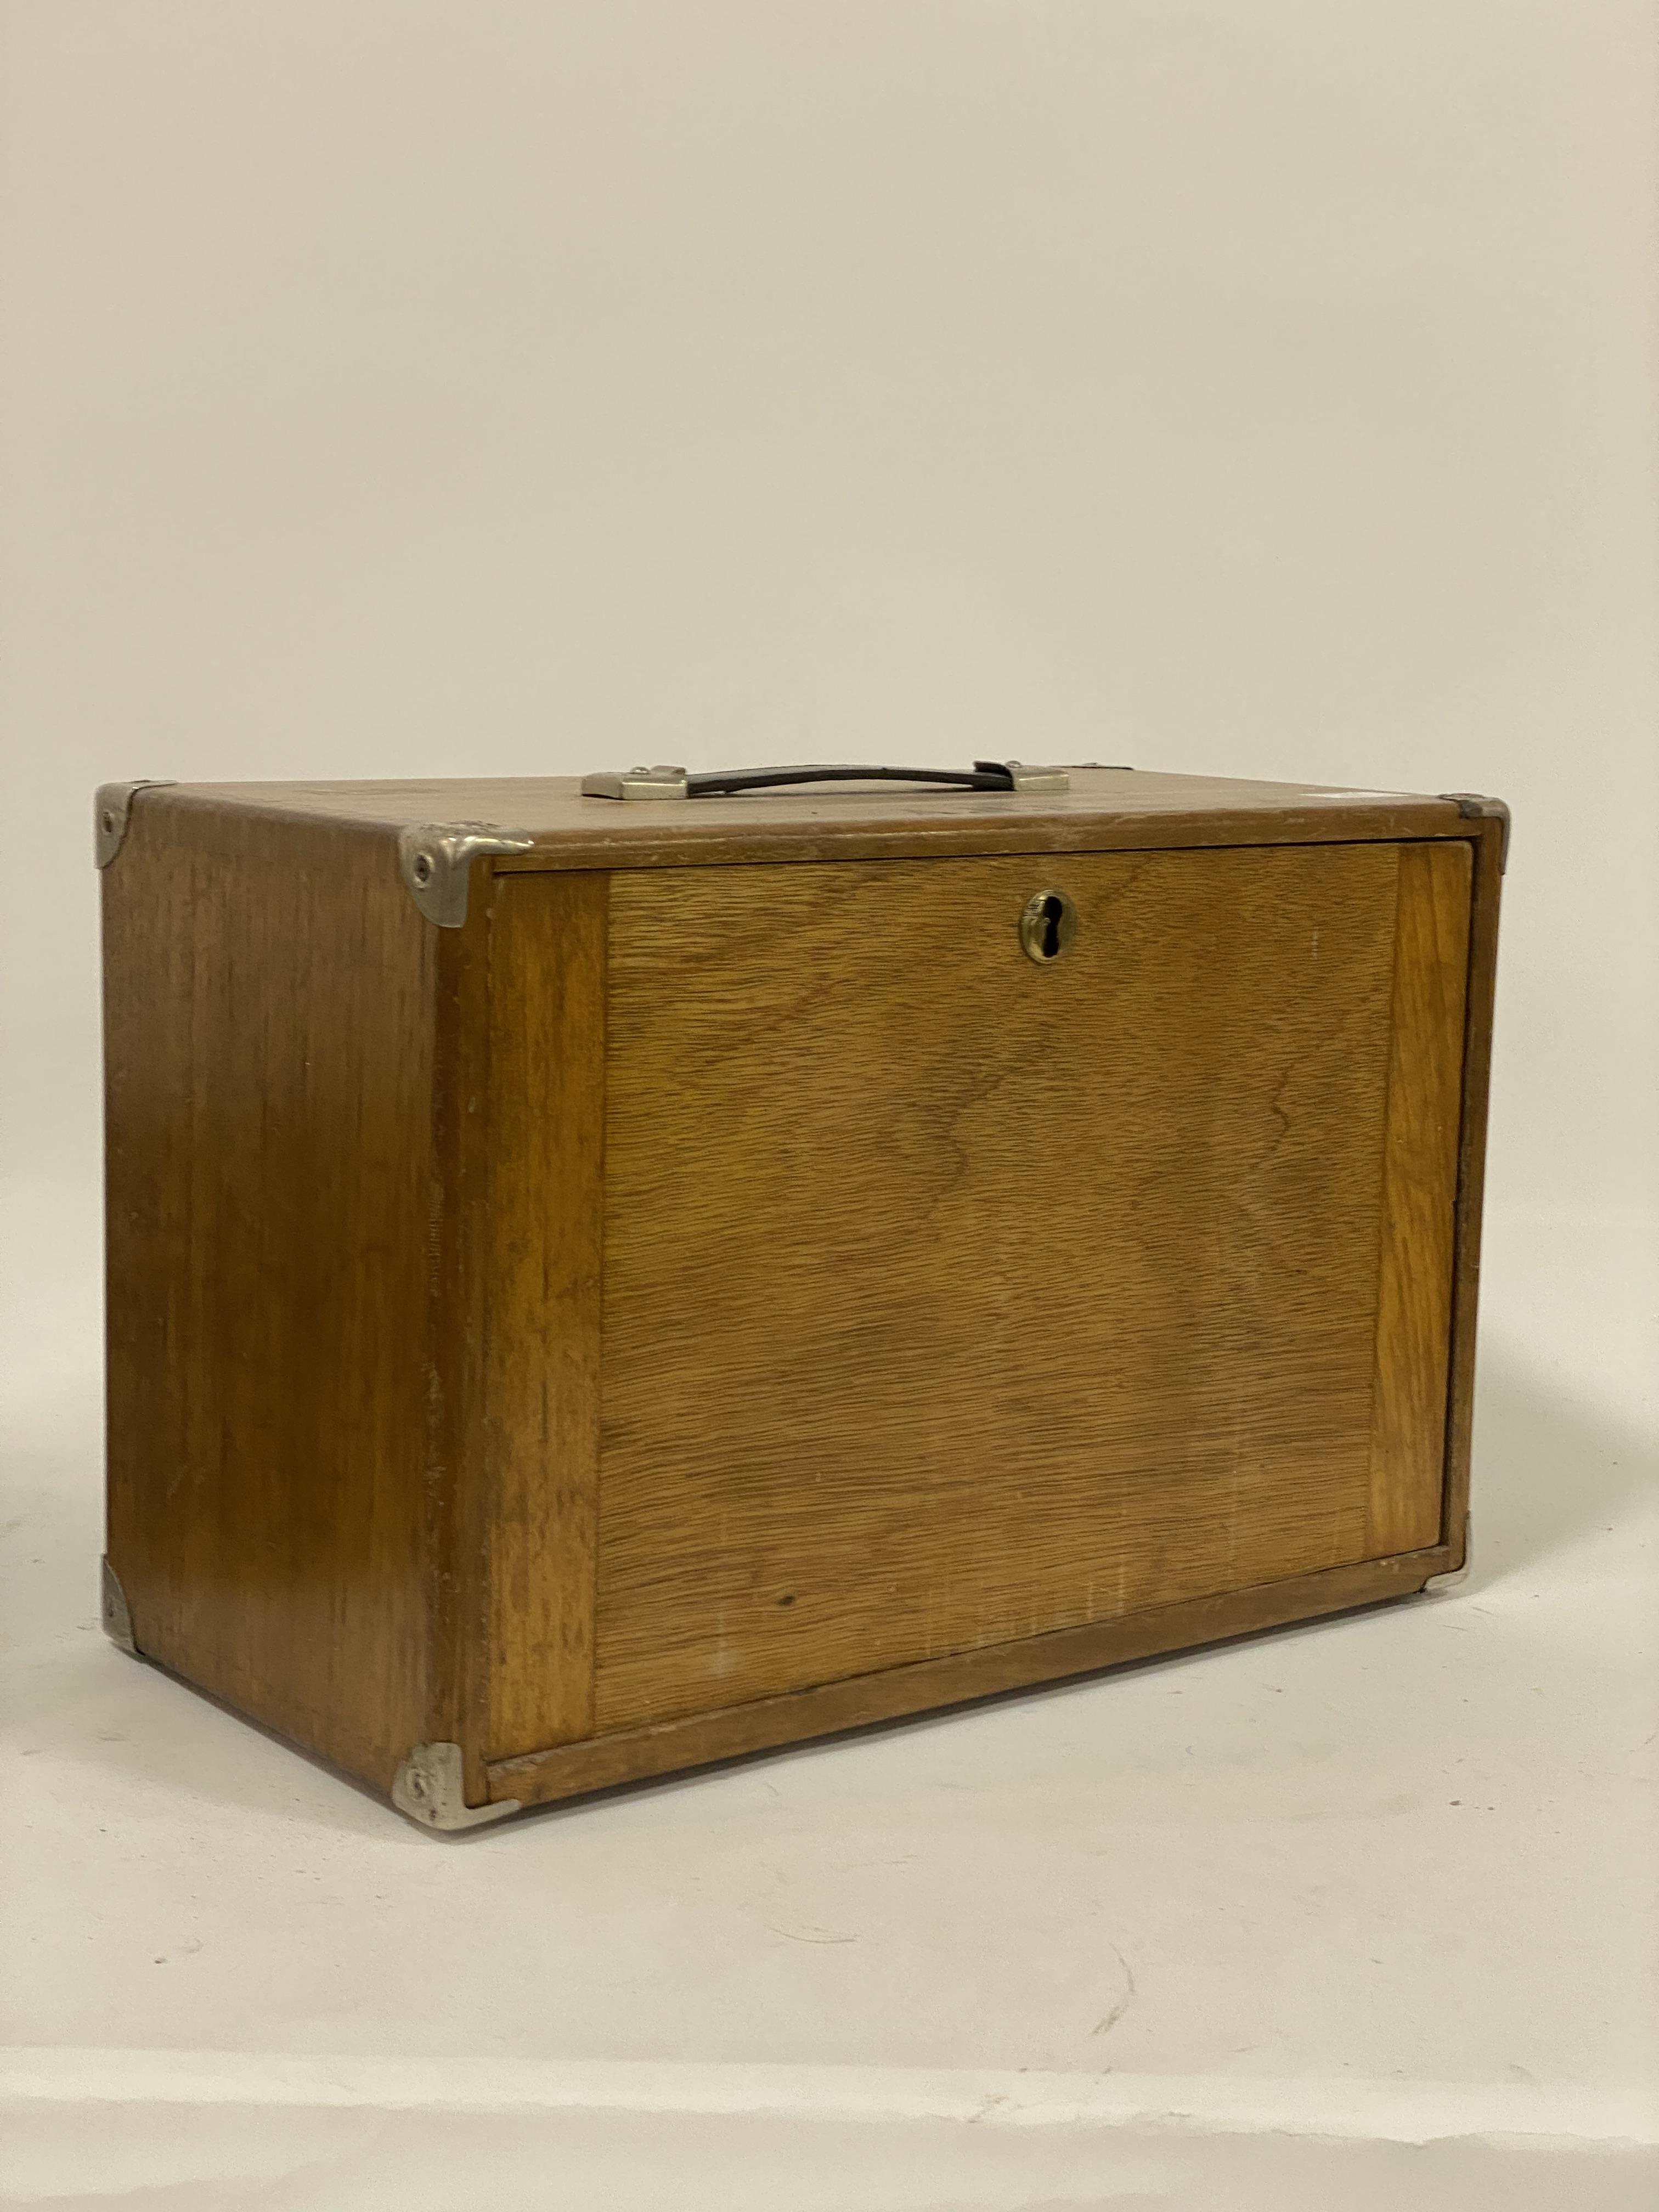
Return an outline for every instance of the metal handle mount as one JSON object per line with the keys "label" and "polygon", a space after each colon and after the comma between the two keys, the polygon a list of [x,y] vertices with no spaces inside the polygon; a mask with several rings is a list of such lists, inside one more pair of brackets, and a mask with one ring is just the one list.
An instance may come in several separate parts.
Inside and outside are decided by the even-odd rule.
{"label": "metal handle mount", "polygon": [[1028,766],[1021,763],[977,761],[971,770],[962,771],[841,764],[818,764],[691,773],[675,766],[638,767],[624,772],[592,774],[581,779],[581,795],[614,800],[681,800],[782,787],[830,781],[889,781],[943,786],[954,789],[1056,795],[1067,792],[1070,780],[1063,769]]}

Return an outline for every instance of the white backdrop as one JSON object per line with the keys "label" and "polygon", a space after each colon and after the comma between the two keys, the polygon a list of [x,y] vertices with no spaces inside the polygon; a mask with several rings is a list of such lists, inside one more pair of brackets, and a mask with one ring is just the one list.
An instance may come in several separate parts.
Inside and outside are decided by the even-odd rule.
{"label": "white backdrop", "polygon": [[94,885],[87,861],[90,787],[100,779],[556,771],[651,759],[1076,757],[1510,798],[1517,820],[1504,957],[1491,1188],[1496,1204],[1597,1204],[1650,1176],[1655,1076],[1659,554],[1654,8],[1626,0],[948,0],[753,1],[11,0],[3,9],[1,402],[6,965],[31,1104],[87,1167],[94,1142]]}
{"label": "white backdrop", "polygon": [[[0,0],[0,922],[4,933],[6,1628],[0,1893],[0,2199],[211,2207],[541,2206],[554,2170],[571,2205],[817,2209],[1095,2204],[1610,2212],[1652,2201],[1659,2032],[1655,1984],[1654,1225],[1659,663],[1659,23],[1635,0]],[[1478,1571],[1468,1593],[495,1830],[455,1852],[101,1642],[92,1607],[100,1498],[97,958],[90,792],[100,780],[568,772],[646,759],[963,761],[977,752],[1502,795],[1516,815],[1500,968],[1475,1475]]]}

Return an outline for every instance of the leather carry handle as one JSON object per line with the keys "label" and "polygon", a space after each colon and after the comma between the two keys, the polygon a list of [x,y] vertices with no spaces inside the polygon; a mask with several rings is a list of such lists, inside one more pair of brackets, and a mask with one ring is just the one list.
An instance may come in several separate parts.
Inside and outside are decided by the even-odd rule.
{"label": "leather carry handle", "polygon": [[1069,789],[1069,778],[1062,769],[977,760],[969,771],[841,764],[817,764],[689,773],[678,766],[639,767],[625,772],[593,774],[581,779],[580,792],[583,796],[623,800],[681,800],[798,785],[840,781],[891,781],[979,791],[1060,795]]}

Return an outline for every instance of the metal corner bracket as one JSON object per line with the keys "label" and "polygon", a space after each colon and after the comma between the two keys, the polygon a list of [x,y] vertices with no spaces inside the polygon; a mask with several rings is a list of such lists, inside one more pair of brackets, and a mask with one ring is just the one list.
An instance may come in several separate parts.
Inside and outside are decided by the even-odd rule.
{"label": "metal corner bracket", "polygon": [[1462,1564],[1456,1568],[1429,1577],[1422,1587],[1423,1594],[1436,1595],[1449,1590],[1465,1581],[1470,1574],[1472,1563],[1472,1516],[1466,1517]]}
{"label": "metal corner bracket", "polygon": [[97,787],[94,801],[94,860],[99,870],[106,869],[118,854],[127,831],[134,795],[141,789],[170,787],[174,779],[138,779],[131,781],[108,783]]}
{"label": "metal corner bracket", "polygon": [[139,1656],[134,1637],[131,1612],[120,1582],[106,1555],[100,1562],[101,1623],[105,1632],[113,1644],[132,1657]]}
{"label": "metal corner bracket", "polygon": [[495,1822],[521,1809],[520,1801],[509,1800],[472,1808],[465,1802],[462,1747],[450,1741],[416,1745],[399,1765],[390,1792],[393,1807],[425,1828],[449,1833]]}
{"label": "metal corner bracket", "polygon": [[1506,869],[1510,836],[1511,815],[1508,804],[1501,799],[1476,793],[1447,793],[1438,796],[1456,805],[1462,817],[1470,819],[1484,817],[1496,818],[1500,823],[1499,850],[1500,874]]}
{"label": "metal corner bracket", "polygon": [[480,854],[516,854],[532,850],[534,840],[527,836],[514,836],[488,822],[410,825],[398,833],[398,856],[401,872],[420,912],[439,927],[460,928],[467,916],[471,861]]}

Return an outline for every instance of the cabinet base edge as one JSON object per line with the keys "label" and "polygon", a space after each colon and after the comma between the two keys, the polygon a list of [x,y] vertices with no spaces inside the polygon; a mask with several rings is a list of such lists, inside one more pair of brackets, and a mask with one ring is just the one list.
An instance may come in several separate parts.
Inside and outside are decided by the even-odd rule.
{"label": "cabinet base edge", "polygon": [[486,1769],[491,1804],[526,1808],[1042,1684],[1421,1591],[1455,1566],[1457,1547],[1442,1545],[1039,1636],[931,1660],[491,1762]]}

